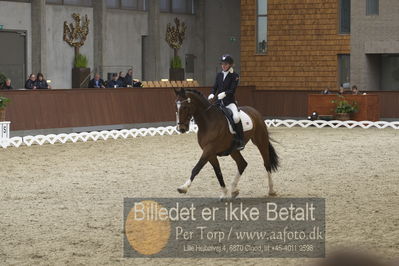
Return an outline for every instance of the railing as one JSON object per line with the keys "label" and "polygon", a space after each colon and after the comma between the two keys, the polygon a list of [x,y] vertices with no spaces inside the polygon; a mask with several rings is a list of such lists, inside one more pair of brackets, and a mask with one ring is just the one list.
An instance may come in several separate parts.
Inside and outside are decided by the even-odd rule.
{"label": "railing", "polygon": [[198,87],[200,86],[198,82],[198,81],[193,80],[191,81],[184,80],[186,81],[142,81],[142,86],[145,87],[167,87],[171,88],[188,87]]}
{"label": "railing", "polygon": [[[131,137],[134,138],[147,136],[164,135],[168,135],[181,134],[177,131],[175,126],[170,126],[166,127],[148,128],[103,131],[84,132],[78,133],[41,135],[0,139],[0,147],[6,148],[11,146],[15,147],[19,147],[23,145],[29,146],[36,145],[53,144],[60,143],[64,144],[68,142],[82,142],[123,138],[124,139]],[[366,121],[323,121],[319,120],[315,121],[305,120],[280,120],[274,119],[272,120],[265,120],[266,125],[269,127],[277,127],[281,126],[290,127],[299,126],[303,128],[314,126],[318,128],[327,127],[335,128],[342,127],[350,128],[359,127],[366,129],[373,127],[381,129],[388,128],[399,129],[399,122],[390,122],[380,121],[376,122]],[[194,133],[198,132],[198,125],[191,123],[189,132]]]}

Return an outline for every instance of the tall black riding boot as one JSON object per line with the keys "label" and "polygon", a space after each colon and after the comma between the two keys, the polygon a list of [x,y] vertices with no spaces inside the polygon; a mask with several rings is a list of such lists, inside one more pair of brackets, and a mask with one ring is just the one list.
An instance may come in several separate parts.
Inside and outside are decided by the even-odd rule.
{"label": "tall black riding boot", "polygon": [[245,145],[244,140],[244,136],[243,127],[241,121],[237,123],[236,122],[235,127],[238,143],[236,150],[240,150],[244,149]]}

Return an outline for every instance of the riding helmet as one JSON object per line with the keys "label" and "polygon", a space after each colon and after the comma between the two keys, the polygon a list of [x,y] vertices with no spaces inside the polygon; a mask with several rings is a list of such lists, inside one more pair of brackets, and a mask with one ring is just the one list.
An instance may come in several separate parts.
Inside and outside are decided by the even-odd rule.
{"label": "riding helmet", "polygon": [[232,57],[228,54],[226,54],[222,56],[220,60],[222,64],[223,63],[226,63],[232,65],[233,65],[234,61]]}

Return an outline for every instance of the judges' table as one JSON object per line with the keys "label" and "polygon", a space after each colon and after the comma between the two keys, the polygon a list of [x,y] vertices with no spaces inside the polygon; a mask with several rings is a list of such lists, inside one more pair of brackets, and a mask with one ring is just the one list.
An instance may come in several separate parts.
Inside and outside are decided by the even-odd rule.
{"label": "judges' table", "polygon": [[[349,95],[343,94],[344,98],[350,103],[356,102],[360,110],[352,115],[351,119],[357,121],[376,121],[380,120],[380,109],[379,96],[374,94],[360,95]],[[316,112],[320,115],[335,115],[335,110],[336,104],[333,103],[333,100],[340,100],[340,96],[331,94],[327,95],[319,94],[308,94],[308,114],[309,116],[312,112]]]}
{"label": "judges' table", "polygon": [[[0,95],[12,99],[6,110],[6,120],[11,122],[11,130],[27,130],[61,128],[88,127],[93,126],[116,125],[143,123],[153,123],[160,122],[175,121],[176,115],[175,94],[173,88],[111,88],[109,89],[65,89],[43,90],[22,90],[0,91]],[[243,105],[252,105],[252,100],[254,87],[243,87],[238,88],[238,98]],[[209,87],[196,88],[207,96],[210,91]]]}

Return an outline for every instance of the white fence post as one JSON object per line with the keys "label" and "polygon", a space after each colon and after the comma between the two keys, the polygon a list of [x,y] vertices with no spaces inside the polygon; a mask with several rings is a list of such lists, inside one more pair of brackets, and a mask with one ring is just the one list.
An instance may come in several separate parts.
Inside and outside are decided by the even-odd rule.
{"label": "white fence post", "polygon": [[0,146],[3,148],[5,148],[9,146],[9,140],[10,126],[10,122],[6,121],[1,121],[0,124],[0,131],[1,129],[0,136]]}

